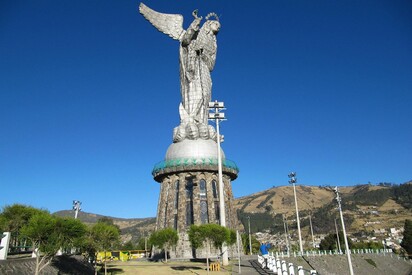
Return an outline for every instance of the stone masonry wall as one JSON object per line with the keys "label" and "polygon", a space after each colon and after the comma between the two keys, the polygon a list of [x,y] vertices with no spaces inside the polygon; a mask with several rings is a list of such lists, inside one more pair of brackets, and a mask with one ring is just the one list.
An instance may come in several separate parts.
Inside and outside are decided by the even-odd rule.
{"label": "stone masonry wall", "polygon": [[[217,173],[207,172],[179,172],[179,173],[168,175],[162,179],[158,206],[157,221],[157,230],[165,228],[173,228],[177,230],[179,234],[179,241],[175,251],[170,252],[173,258],[179,258],[206,257],[204,249],[197,249],[194,256],[186,233],[191,224],[214,223],[219,224],[219,198],[218,177]],[[223,175],[225,205],[226,211],[226,227],[236,230],[238,223],[236,212],[233,208],[233,196],[230,177],[227,175]],[[203,179],[206,184],[206,190],[201,190],[200,184]],[[219,254],[219,250],[212,250],[212,254]],[[205,213],[202,220],[201,210]],[[204,206],[207,201],[207,207]],[[190,212],[192,208],[193,214]]]}

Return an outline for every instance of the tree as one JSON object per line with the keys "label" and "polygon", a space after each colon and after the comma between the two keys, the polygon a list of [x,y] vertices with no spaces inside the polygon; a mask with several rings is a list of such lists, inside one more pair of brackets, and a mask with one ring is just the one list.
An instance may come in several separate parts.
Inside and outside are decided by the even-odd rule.
{"label": "tree", "polygon": [[406,251],[409,256],[409,258],[412,258],[412,220],[406,219],[408,220],[405,220],[404,228],[403,239],[401,243],[401,245]]}
{"label": "tree", "polygon": [[236,231],[230,229],[226,229],[229,231],[229,237],[226,241],[227,245],[231,246],[232,245],[236,243],[237,241],[237,235]]}
{"label": "tree", "polygon": [[18,246],[24,244],[24,239],[20,235],[20,231],[23,226],[26,225],[32,216],[38,213],[49,213],[45,210],[41,210],[33,207],[20,204],[12,204],[14,205],[5,206],[0,214],[0,229],[2,232],[5,231],[11,232],[11,242],[14,246]]}
{"label": "tree", "polygon": [[[245,254],[246,254],[250,253],[249,244],[249,234],[242,234],[241,236],[242,240],[243,250]],[[251,235],[252,251],[253,254],[257,254],[259,252],[260,244],[258,240],[257,240],[255,236]]]}
{"label": "tree", "polygon": [[133,240],[130,240],[125,243],[121,245],[120,249],[123,250],[135,250],[137,246],[134,242],[131,241]]}
{"label": "tree", "polygon": [[199,226],[195,225],[191,225],[188,233],[191,244],[194,249],[196,249],[206,245],[207,251],[207,270],[209,273],[209,264],[210,248],[212,244],[216,248],[222,249],[221,248],[224,242],[229,245],[236,243],[236,232],[235,232],[217,224],[204,224]]}
{"label": "tree", "polygon": [[[336,250],[338,249],[337,244],[337,237],[336,233],[330,233],[319,243],[320,250]],[[343,233],[342,231],[339,231],[339,240],[340,246],[342,250],[342,252],[345,248],[344,238]],[[353,242],[352,242],[349,237],[348,240],[349,249],[351,249],[353,245]]]}
{"label": "tree", "polygon": [[[104,259],[104,263],[105,275],[107,274],[107,266],[106,255],[107,251],[115,247],[119,243],[120,237],[119,231],[117,227],[113,225],[108,224],[104,222],[98,222],[89,229],[88,237],[86,243],[89,253],[95,253],[98,251],[103,251],[105,256]],[[96,269],[96,264],[95,267]]]}
{"label": "tree", "polygon": [[135,248],[138,250],[145,250],[153,245],[150,242],[149,238],[148,238],[144,236],[142,237],[140,237],[137,243]]}
{"label": "tree", "polygon": [[171,228],[167,228],[160,230],[153,233],[150,237],[149,242],[155,246],[165,250],[165,262],[167,262],[167,255],[169,250],[177,244],[179,238],[176,230],[175,230]]}
{"label": "tree", "polygon": [[104,223],[108,225],[110,225],[116,227],[119,232],[120,235],[121,232],[120,227],[113,222],[115,221],[111,218],[105,216],[100,218],[99,218],[97,222],[100,223]]}
{"label": "tree", "polygon": [[71,248],[76,243],[77,239],[81,238],[85,232],[85,226],[79,221],[72,218],[62,218],[53,216],[46,212],[41,212],[36,214],[35,214],[29,219],[28,223],[21,228],[21,235],[30,240],[36,256],[36,260],[35,275],[39,274],[42,269],[49,265],[60,248]]}

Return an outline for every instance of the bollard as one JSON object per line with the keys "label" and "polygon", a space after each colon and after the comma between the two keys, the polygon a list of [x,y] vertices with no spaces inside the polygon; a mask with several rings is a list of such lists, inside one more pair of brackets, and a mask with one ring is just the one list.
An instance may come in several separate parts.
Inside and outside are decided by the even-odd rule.
{"label": "bollard", "polygon": [[268,259],[268,264],[267,268],[271,270],[272,271],[274,271],[275,258],[272,256],[271,255]]}
{"label": "bollard", "polygon": [[303,267],[302,266],[298,266],[298,275],[305,275],[304,272]]}
{"label": "bollard", "polygon": [[280,259],[278,257],[276,260],[276,266],[277,274],[280,275],[282,274],[281,263]]}
{"label": "bollard", "polygon": [[37,248],[35,248],[32,253],[32,257],[31,255],[32,258],[37,258],[37,254],[39,249]]}
{"label": "bollard", "polygon": [[289,275],[295,275],[293,263],[289,263],[288,266],[289,264]]}
{"label": "bollard", "polygon": [[262,267],[263,269],[264,265],[265,260],[262,256],[258,255],[258,261],[259,263]]}
{"label": "bollard", "polygon": [[281,265],[282,273],[280,274],[284,275],[288,275],[288,271],[286,261],[284,260],[282,260]]}
{"label": "bollard", "polygon": [[1,233],[0,244],[0,260],[7,260],[8,253],[11,236],[11,232],[3,232]]}
{"label": "bollard", "polygon": [[210,270],[213,271],[220,271],[220,263],[218,262],[216,263],[211,263],[210,266]]}

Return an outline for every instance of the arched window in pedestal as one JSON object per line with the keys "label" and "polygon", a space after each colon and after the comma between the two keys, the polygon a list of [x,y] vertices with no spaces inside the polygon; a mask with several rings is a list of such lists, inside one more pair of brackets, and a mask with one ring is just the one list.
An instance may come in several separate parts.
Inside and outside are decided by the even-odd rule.
{"label": "arched window in pedestal", "polygon": [[166,228],[168,227],[168,223],[167,225],[168,219],[168,202],[169,204],[168,200],[169,196],[170,183],[169,181],[165,183],[166,192],[165,201],[164,219],[164,223],[163,227]]}
{"label": "arched window in pedestal", "polygon": [[174,209],[175,212],[174,217],[174,228],[177,229],[178,219],[178,213],[179,195],[179,181],[178,179],[175,183],[175,192]]}
{"label": "arched window in pedestal", "polygon": [[220,224],[220,218],[218,194],[217,184],[216,180],[213,179],[211,183],[212,189],[213,198],[214,202],[215,222],[215,223]]}
{"label": "arched window in pedestal", "polygon": [[193,210],[193,181],[190,177],[189,179],[187,179],[185,187],[186,199],[186,226],[189,226],[193,224],[194,223]]}
{"label": "arched window in pedestal", "polygon": [[202,178],[199,182],[199,187],[200,207],[200,215],[201,223],[204,224],[208,223],[209,222],[208,213],[207,192],[206,185],[206,181],[203,179]]}
{"label": "arched window in pedestal", "polygon": [[212,182],[212,188],[213,198],[216,199],[218,198],[217,193],[218,195],[217,191],[217,187],[216,182],[214,179]]}

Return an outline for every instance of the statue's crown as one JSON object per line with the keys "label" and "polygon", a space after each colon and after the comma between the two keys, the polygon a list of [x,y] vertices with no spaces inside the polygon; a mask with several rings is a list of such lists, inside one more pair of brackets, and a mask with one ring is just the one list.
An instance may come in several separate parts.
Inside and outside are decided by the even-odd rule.
{"label": "statue's crown", "polygon": [[217,14],[212,12],[213,13],[209,13],[206,17],[206,20],[210,20],[211,17],[214,17],[216,21],[219,21],[219,18]]}

